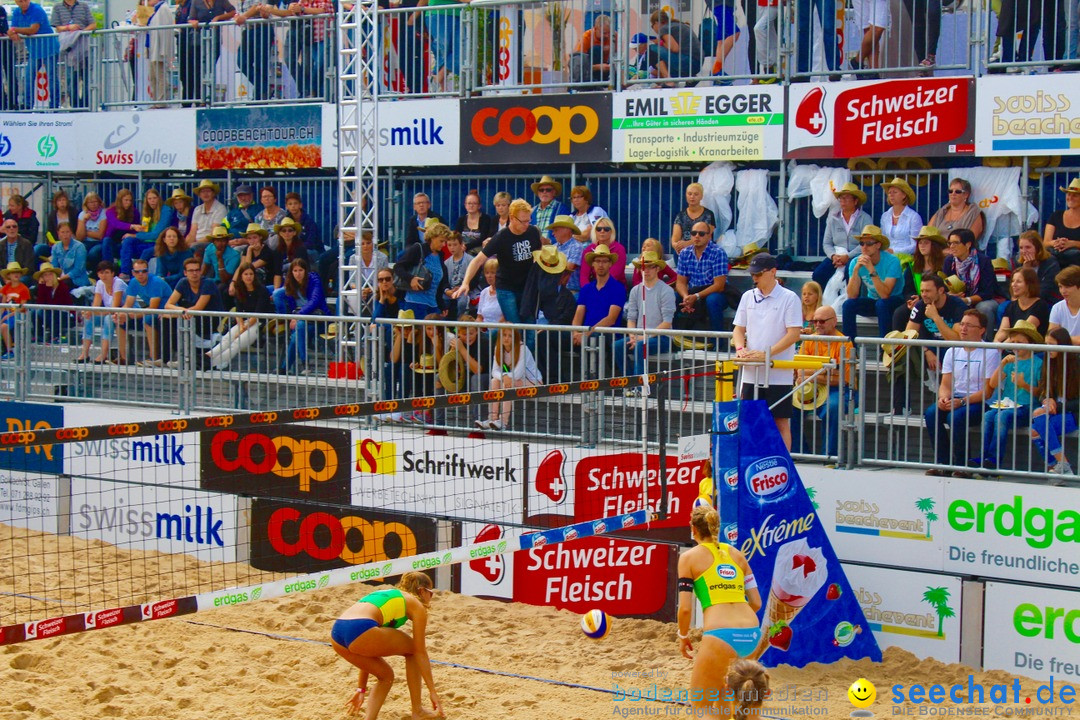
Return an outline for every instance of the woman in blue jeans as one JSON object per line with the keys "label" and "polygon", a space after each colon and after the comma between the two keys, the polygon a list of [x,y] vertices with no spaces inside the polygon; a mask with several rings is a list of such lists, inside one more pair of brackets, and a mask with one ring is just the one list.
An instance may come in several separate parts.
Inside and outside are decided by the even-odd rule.
{"label": "woman in blue jeans", "polygon": [[[1058,351],[1051,351],[1047,362],[1042,405],[1032,412],[1032,439],[1040,453],[1046,460],[1049,472],[1059,476],[1073,474],[1073,469],[1064,454],[1062,443],[1064,436],[1078,429],[1076,417],[1080,416],[1080,375],[1076,367],[1080,355]],[[1045,336],[1049,345],[1073,346],[1068,329],[1057,327]],[[1050,480],[1051,485],[1062,485],[1062,479],[1057,477]]]}
{"label": "woman in blue jeans", "polygon": [[[289,314],[305,316],[320,315],[329,315],[329,310],[318,274],[310,271],[307,260],[300,257],[291,263],[283,287],[274,291],[273,296],[275,311],[279,314]],[[294,318],[289,321],[288,328],[290,333],[283,364],[279,368],[280,373],[288,373],[296,366],[299,374],[306,374],[307,346],[317,331],[318,326],[315,322]]]}
{"label": "woman in blue jeans", "polygon": [[[671,329],[677,302],[675,292],[670,286],[659,280],[659,274],[667,265],[663,258],[655,251],[646,251],[632,264],[642,272],[642,282],[629,290],[625,312],[628,328],[659,329]],[[615,340],[613,351],[616,368],[620,374],[625,374],[626,355],[629,351],[633,353],[632,371],[635,376],[645,373],[645,356],[665,352],[670,349],[670,337],[653,335],[647,337],[631,334],[620,336]],[[631,388],[627,393],[632,395],[638,392],[638,388]]]}
{"label": "woman in blue jeans", "polygon": [[[997,401],[990,404],[983,417],[983,457],[969,460],[971,466],[994,470],[1005,451],[1010,429],[1028,425],[1032,408],[1041,394],[1043,379],[1043,354],[1024,349],[1019,349],[1003,358],[998,368],[988,381],[989,390],[998,389]],[[1018,320],[1015,326],[1008,330],[1007,343],[1043,344],[1044,340],[1033,324],[1025,320]]]}

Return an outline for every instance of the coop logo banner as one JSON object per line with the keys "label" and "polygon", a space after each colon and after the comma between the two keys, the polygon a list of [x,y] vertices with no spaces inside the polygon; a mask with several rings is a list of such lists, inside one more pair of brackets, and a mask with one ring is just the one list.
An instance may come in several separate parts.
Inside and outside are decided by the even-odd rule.
{"label": "coop logo banner", "polygon": [[361,509],[303,503],[292,503],[258,499],[252,502],[252,566],[257,569],[278,572],[314,572],[436,551],[436,522],[432,519]]}
{"label": "coop logo banner", "polygon": [[897,155],[946,156],[975,153],[974,79],[966,77],[792,84],[788,89],[787,158],[842,158]]}
{"label": "coop logo banner", "polygon": [[399,100],[391,102],[380,102],[378,106],[378,163],[383,166],[428,166],[457,165],[460,161],[460,109],[458,100],[442,99],[438,100]]}
{"label": "coop logo banner", "polygon": [[177,109],[173,110],[155,110],[151,113],[139,112],[118,112],[94,113],[79,116],[80,163],[84,168],[101,170],[116,169],[124,170],[195,169],[196,109]]}
{"label": "coop logo banner", "polygon": [[983,665],[987,670],[996,669],[1045,681],[1053,679],[1075,684],[1080,672],[1080,592],[989,582],[985,585]]}
{"label": "coop logo banner", "polygon": [[[324,166],[322,147],[322,108],[318,105],[295,106],[243,107],[197,111],[196,150],[197,169],[237,169],[318,168]],[[336,156],[325,158],[327,164],[336,166]]]}
{"label": "coop logo banner", "polygon": [[587,94],[495,97],[462,100],[460,107],[461,163],[518,164],[534,162],[610,162],[612,140],[610,95],[597,93]]}
{"label": "coop logo banner", "polygon": [[283,428],[229,429],[203,432],[201,440],[201,466],[200,485],[201,489],[255,496],[287,497],[347,504],[351,501],[350,476],[350,435],[348,431],[298,426],[288,426]]}
{"label": "coop logo banner", "polygon": [[[2,428],[4,433],[30,433],[64,426],[64,406],[13,402],[0,402],[0,415],[3,423]],[[65,445],[49,445],[0,447],[0,468],[20,471],[59,474],[64,473],[64,457]]]}
{"label": "coop logo banner", "polygon": [[983,77],[978,80],[976,145],[979,155],[1069,155],[1080,154],[1080,103],[1074,91],[1065,92],[1057,74],[1016,76],[1008,75]]}
{"label": "coop logo banner", "polygon": [[749,88],[715,88],[643,91],[615,93],[612,101],[613,113],[612,160],[616,162],[697,162],[782,159],[783,155],[784,97],[782,87],[756,86]]}

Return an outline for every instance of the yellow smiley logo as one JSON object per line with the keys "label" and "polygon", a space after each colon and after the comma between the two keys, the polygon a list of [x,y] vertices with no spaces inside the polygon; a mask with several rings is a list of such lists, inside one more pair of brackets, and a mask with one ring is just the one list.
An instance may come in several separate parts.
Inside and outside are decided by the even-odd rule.
{"label": "yellow smiley logo", "polygon": [[864,709],[873,704],[876,698],[876,689],[874,685],[864,678],[859,678],[848,689],[848,697],[852,705],[857,708]]}

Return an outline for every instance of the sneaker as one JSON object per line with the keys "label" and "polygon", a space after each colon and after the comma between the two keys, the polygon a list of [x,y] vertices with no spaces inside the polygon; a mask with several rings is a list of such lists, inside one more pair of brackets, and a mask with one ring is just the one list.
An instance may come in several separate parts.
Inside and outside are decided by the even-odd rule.
{"label": "sneaker", "polygon": [[930,74],[936,66],[936,55],[930,54],[918,64],[924,74]]}
{"label": "sneaker", "polygon": [[1056,476],[1049,479],[1048,484],[1052,486],[1061,486],[1064,482],[1063,475],[1073,475],[1073,470],[1070,464],[1067,460],[1063,460],[1048,468],[1048,472]]}
{"label": "sneaker", "polygon": [[480,429],[486,429],[488,420],[478,420],[473,421],[475,426]]}
{"label": "sneaker", "polygon": [[488,427],[493,430],[501,431],[506,429],[507,425],[501,420],[490,420]]}
{"label": "sneaker", "polygon": [[933,477],[943,477],[948,476],[948,472],[944,470],[936,468],[931,468],[926,471],[925,475]]}
{"label": "sneaker", "polygon": [[179,361],[173,360],[174,361],[168,361],[165,366],[171,369],[178,369],[179,367]]}

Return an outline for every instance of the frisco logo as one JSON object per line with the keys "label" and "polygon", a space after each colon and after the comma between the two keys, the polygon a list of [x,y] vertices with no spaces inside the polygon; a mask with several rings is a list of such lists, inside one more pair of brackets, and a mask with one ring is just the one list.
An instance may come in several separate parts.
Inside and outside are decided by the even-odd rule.
{"label": "frisco logo", "polygon": [[738,529],[737,524],[732,523],[724,528],[724,534],[729,544],[734,544],[738,539]]}
{"label": "frisco logo", "polygon": [[738,468],[729,468],[724,474],[724,482],[732,489],[736,489],[738,485]]}
{"label": "frisco logo", "polygon": [[632,516],[628,515],[623,518],[622,523],[623,528],[629,528],[634,526],[635,522]]}
{"label": "frisco logo", "polygon": [[783,459],[779,455],[761,459],[750,464],[747,470],[747,485],[751,492],[759,498],[775,498],[783,494],[789,484],[790,476],[787,466]]}
{"label": "frisco logo", "polygon": [[607,530],[606,524],[603,520],[599,520],[594,523],[593,528],[593,532],[597,535],[604,534]]}
{"label": "frisco logo", "polygon": [[737,571],[735,567],[727,564],[718,565],[716,569],[720,578],[726,580],[732,580],[737,576]]}
{"label": "frisco logo", "polygon": [[542,534],[535,534],[532,539],[532,547],[536,548],[543,547],[547,543],[546,537]]}
{"label": "frisco logo", "polygon": [[738,414],[730,414],[724,418],[724,425],[728,431],[734,431],[738,429],[739,425]]}
{"label": "frisco logo", "polygon": [[571,527],[564,530],[564,540],[568,541],[576,539],[580,536],[576,528]]}

